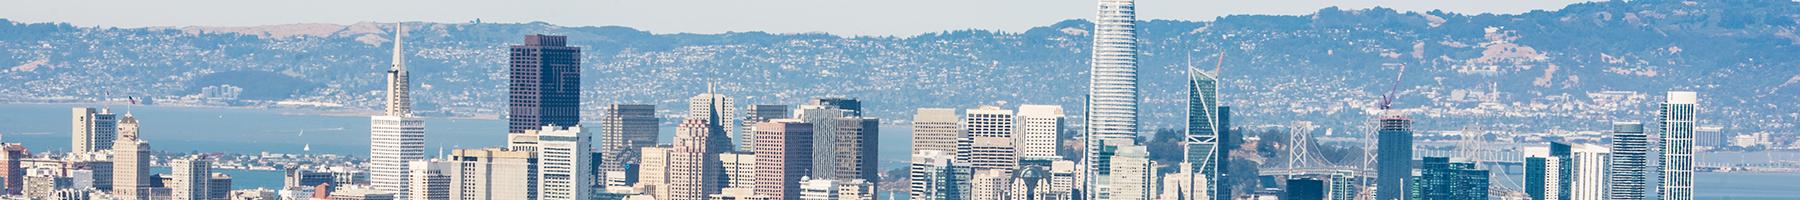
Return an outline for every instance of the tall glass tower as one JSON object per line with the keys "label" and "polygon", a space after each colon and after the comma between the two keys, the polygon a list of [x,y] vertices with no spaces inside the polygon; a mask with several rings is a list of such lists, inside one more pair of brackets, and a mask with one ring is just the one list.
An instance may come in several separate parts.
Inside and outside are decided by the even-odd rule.
{"label": "tall glass tower", "polygon": [[1089,152],[1084,158],[1088,169],[1085,175],[1084,191],[1089,200],[1106,200],[1106,195],[1097,193],[1102,186],[1096,180],[1104,179],[1096,171],[1100,141],[1110,139],[1132,139],[1137,133],[1138,104],[1137,61],[1137,46],[1135,26],[1135,4],[1133,0],[1099,0],[1097,7],[1097,15],[1094,22],[1093,47],[1090,63],[1090,71],[1091,76],[1085,111],[1086,144]]}
{"label": "tall glass tower", "polygon": [[1610,172],[1608,199],[1635,200],[1641,200],[1646,198],[1645,194],[1648,171],[1647,166],[1649,147],[1649,138],[1642,123],[1638,122],[1613,122],[1612,135],[1613,139]]}
{"label": "tall glass tower", "polygon": [[1378,132],[1377,162],[1376,199],[1383,200],[1411,199],[1407,191],[1413,186],[1410,182],[1413,139],[1410,120],[1400,116],[1389,116],[1380,119],[1380,128]]}
{"label": "tall glass tower", "polygon": [[546,125],[565,126],[576,126],[580,119],[580,59],[581,49],[577,47],[567,46],[565,36],[533,34],[524,36],[524,44],[510,46],[509,63],[509,123],[509,133],[521,133],[527,130],[539,129]]}
{"label": "tall glass tower", "polygon": [[1692,199],[1693,195],[1694,161],[1694,131],[1696,119],[1696,113],[1697,93],[1689,91],[1670,91],[1660,111],[1659,119],[1662,142],[1662,152],[1660,161],[1662,168],[1661,186],[1659,190],[1661,199],[1668,200],[1683,200]]}
{"label": "tall glass tower", "polygon": [[1226,125],[1218,104],[1218,80],[1216,76],[1195,68],[1189,67],[1189,88],[1187,132],[1184,142],[1185,148],[1185,162],[1190,163],[1191,168],[1184,172],[1193,177],[1187,177],[1191,185],[1183,187],[1194,191],[1184,191],[1189,199],[1229,199],[1230,195],[1228,190],[1223,190],[1218,183],[1222,176],[1221,166],[1225,166],[1229,147],[1224,145],[1225,132],[1230,129]]}

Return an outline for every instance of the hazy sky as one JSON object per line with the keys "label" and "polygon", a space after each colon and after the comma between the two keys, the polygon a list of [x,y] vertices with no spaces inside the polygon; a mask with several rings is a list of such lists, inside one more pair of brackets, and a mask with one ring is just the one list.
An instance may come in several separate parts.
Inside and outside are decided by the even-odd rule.
{"label": "hazy sky", "polygon": [[[298,23],[337,23],[410,21],[467,22],[478,18],[485,22],[519,22],[542,21],[565,26],[626,26],[658,33],[714,33],[730,31],[817,32],[852,35],[905,35],[959,29],[996,29],[1004,31],[1021,31],[1029,27],[1046,25],[1065,19],[1093,17],[1096,3],[1092,0],[677,0],[587,0],[583,1],[509,0],[501,1],[449,0],[139,0],[26,0],[9,2],[0,7],[0,18],[29,22],[68,22],[80,26],[144,27],[149,26],[243,26]],[[1474,1],[1462,0],[1138,0],[1139,19],[1210,20],[1218,16],[1238,14],[1306,14],[1325,7],[1364,8],[1380,6],[1406,11],[1425,11],[1437,9],[1462,13],[1520,13],[1538,9],[1553,10],[1581,0],[1523,0]]]}

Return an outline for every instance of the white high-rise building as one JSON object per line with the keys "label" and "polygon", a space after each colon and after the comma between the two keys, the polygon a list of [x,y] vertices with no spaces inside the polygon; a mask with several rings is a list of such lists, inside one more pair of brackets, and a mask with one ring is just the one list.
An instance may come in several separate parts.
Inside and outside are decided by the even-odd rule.
{"label": "white high-rise building", "polygon": [[75,107],[72,113],[71,152],[97,152],[104,153],[105,150],[111,150],[117,135],[118,127],[118,119],[116,114],[112,113],[107,109],[103,109],[80,107]]}
{"label": "white high-rise building", "polygon": [[1011,174],[1011,170],[995,169],[983,169],[977,168],[970,182],[971,192],[970,196],[972,200],[1005,200],[1010,198]]}
{"label": "white high-rise building", "polygon": [[[1135,4],[1133,0],[1099,0],[1093,33],[1093,48],[1090,63],[1090,79],[1084,115],[1087,152],[1083,160],[1090,161],[1097,160],[1101,141],[1108,139],[1131,139],[1138,133],[1138,109],[1137,44],[1135,24]],[[1087,200],[1107,200],[1111,199],[1096,191],[1099,181],[1105,178],[1097,174],[1100,163],[1090,162],[1085,164],[1084,190],[1088,196]]]}
{"label": "white high-rise building", "polygon": [[390,69],[386,71],[387,82],[386,91],[385,111],[383,115],[371,116],[371,123],[369,172],[371,185],[374,189],[394,194],[396,198],[407,199],[407,179],[408,162],[424,159],[425,127],[423,120],[412,116],[410,94],[410,83],[402,52],[402,36],[405,31],[403,27],[397,25],[392,54],[392,64]]}
{"label": "white high-rise building", "polygon": [[1607,147],[1591,144],[1579,144],[1572,147],[1573,172],[1570,199],[1575,200],[1600,200],[1607,199],[1608,186],[1610,173],[1611,151]]}
{"label": "white high-rise building", "polygon": [[513,150],[534,152],[537,158],[536,168],[537,198],[544,200],[564,200],[587,199],[592,194],[594,177],[585,175],[592,169],[591,155],[592,147],[590,134],[581,126],[563,127],[553,126],[543,126],[540,130],[528,130],[522,133],[509,134],[507,147]]}
{"label": "white high-rise building", "polygon": [[1057,155],[1056,148],[1058,144],[1057,136],[1065,130],[1065,114],[1060,105],[1036,105],[1026,104],[1019,107],[1017,137],[1018,144],[1017,149],[1021,160],[1044,160],[1048,161],[1062,159]]}
{"label": "white high-rise building", "polygon": [[800,184],[800,191],[799,199],[804,200],[840,200],[840,191],[838,181],[830,179],[814,179],[810,177],[804,177]]}
{"label": "white high-rise building", "polygon": [[1686,200],[1693,199],[1694,181],[1694,132],[1696,124],[1697,100],[1697,93],[1689,91],[1670,91],[1659,113],[1659,121],[1660,125],[1662,154],[1658,162],[1662,165],[1661,185],[1658,189],[1662,200]]}
{"label": "white high-rise building", "polygon": [[416,160],[409,162],[409,184],[408,188],[410,193],[408,196],[411,200],[447,200],[451,198],[450,192],[451,180],[450,175],[447,173],[452,164],[450,161],[432,160]]}
{"label": "white high-rise building", "polygon": [[174,159],[169,162],[171,169],[171,182],[165,183],[171,191],[171,199],[176,200],[202,200],[215,199],[208,196],[210,187],[207,185],[211,178],[209,159],[203,156],[188,156],[182,158]]}
{"label": "white high-rise building", "polygon": [[1103,190],[1109,199],[1120,200],[1150,200],[1154,184],[1154,163],[1149,159],[1147,150],[1144,146],[1136,145],[1119,145],[1115,154],[1111,156],[1110,187]]}
{"label": "white high-rise building", "polygon": [[1014,112],[995,106],[982,106],[975,109],[965,110],[963,130],[967,131],[968,139],[971,143],[964,152],[970,152],[969,164],[976,169],[993,169],[1009,171],[1017,167],[1019,158],[1017,155],[1015,135],[1016,125]]}

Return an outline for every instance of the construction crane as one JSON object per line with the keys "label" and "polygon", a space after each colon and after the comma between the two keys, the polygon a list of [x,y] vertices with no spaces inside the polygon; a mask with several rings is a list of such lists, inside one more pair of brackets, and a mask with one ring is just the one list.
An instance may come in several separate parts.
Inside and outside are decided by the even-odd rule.
{"label": "construction crane", "polygon": [[1400,84],[1401,79],[1404,75],[1406,70],[1406,65],[1402,63],[1398,65],[1399,69],[1397,74],[1391,83],[1390,89],[1386,90],[1381,99],[1378,103],[1378,107],[1380,111],[1384,112],[1390,109],[1392,101],[1397,98],[1394,93],[1397,91]]}

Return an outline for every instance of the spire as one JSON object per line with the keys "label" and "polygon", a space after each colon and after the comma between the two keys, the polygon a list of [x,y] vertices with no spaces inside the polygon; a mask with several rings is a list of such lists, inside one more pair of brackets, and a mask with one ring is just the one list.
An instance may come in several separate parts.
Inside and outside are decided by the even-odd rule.
{"label": "spire", "polygon": [[387,97],[385,115],[390,116],[411,116],[411,106],[408,74],[405,67],[402,42],[405,30],[402,24],[396,22],[392,59],[392,66],[387,72],[388,83],[387,88]]}

